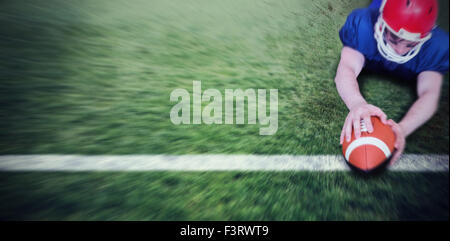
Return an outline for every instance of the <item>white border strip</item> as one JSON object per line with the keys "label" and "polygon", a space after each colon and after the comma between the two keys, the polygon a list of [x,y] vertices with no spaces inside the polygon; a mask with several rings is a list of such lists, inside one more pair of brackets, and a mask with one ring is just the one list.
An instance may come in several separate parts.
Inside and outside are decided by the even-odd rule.
{"label": "white border strip", "polygon": [[[342,155],[311,155],[313,156],[301,155],[211,155],[205,154],[203,155],[0,155],[0,171],[164,171],[231,171],[235,170],[242,171],[346,171],[350,170]],[[406,154],[395,164],[389,168],[393,171],[431,172],[440,171],[449,172],[449,155],[422,155]]]}

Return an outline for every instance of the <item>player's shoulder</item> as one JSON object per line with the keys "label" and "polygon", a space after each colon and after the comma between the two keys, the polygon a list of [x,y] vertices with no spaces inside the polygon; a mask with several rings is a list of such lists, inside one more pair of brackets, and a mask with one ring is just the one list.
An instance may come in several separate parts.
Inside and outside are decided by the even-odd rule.
{"label": "player's shoulder", "polygon": [[447,62],[448,61],[449,43],[449,34],[440,28],[438,27],[437,27],[432,30],[432,37],[425,43],[423,47],[422,52],[427,54],[429,56],[435,58],[447,58]]}
{"label": "player's shoulder", "polygon": [[373,37],[374,25],[378,16],[378,10],[371,8],[360,8],[354,10],[349,14],[347,18],[346,23],[343,27],[350,31],[354,33],[354,37],[360,38],[362,40],[366,41],[368,37]]}
{"label": "player's shoulder", "polygon": [[374,24],[378,16],[378,12],[376,9],[368,8],[360,8],[352,11],[348,16],[346,21],[344,25],[340,31],[340,36],[341,40],[344,45],[352,48],[357,50],[363,54],[367,58],[376,54],[376,43],[373,37],[374,31]]}
{"label": "player's shoulder", "polygon": [[355,9],[348,15],[347,20],[347,22],[351,23],[356,27],[367,27],[365,26],[372,28],[373,26],[373,20],[374,16],[378,13],[371,8],[357,8],[359,9]]}
{"label": "player's shoulder", "polygon": [[417,67],[420,72],[426,70],[433,70],[438,71],[444,73],[448,71],[449,59],[449,34],[445,31],[438,27],[437,27],[432,30],[432,38],[425,42],[421,49],[419,53],[418,60],[419,62]]}
{"label": "player's shoulder", "polygon": [[442,29],[438,27],[437,27],[432,30],[432,36],[430,40],[430,45],[439,49],[448,51],[449,47],[449,34],[445,31]]}

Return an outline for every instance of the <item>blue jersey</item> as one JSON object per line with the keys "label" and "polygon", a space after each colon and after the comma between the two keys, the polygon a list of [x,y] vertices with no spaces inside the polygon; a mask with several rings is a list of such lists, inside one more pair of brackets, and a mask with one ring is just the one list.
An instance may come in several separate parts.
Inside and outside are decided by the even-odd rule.
{"label": "blue jersey", "polygon": [[347,46],[358,51],[364,55],[365,59],[364,68],[376,72],[385,72],[408,79],[415,79],[420,72],[427,71],[436,71],[445,74],[449,69],[449,38],[448,33],[437,27],[432,30],[432,37],[423,44],[418,54],[413,58],[404,64],[400,64],[387,60],[378,52],[377,43],[374,37],[374,26],[379,15],[379,7],[382,0],[374,0],[368,8],[358,9],[354,10],[348,17],[344,25],[341,29],[339,33],[340,38],[344,46]]}

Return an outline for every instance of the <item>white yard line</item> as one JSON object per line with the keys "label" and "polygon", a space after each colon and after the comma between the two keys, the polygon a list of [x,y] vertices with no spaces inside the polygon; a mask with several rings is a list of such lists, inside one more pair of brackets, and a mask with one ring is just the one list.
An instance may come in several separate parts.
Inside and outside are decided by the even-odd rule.
{"label": "white yard line", "polygon": [[[201,155],[0,155],[0,171],[158,171],[162,170],[177,171],[230,171],[234,170],[245,171],[344,171],[350,170],[341,155],[224,155],[214,155],[205,154]],[[449,155],[425,155],[405,154],[394,166],[390,167],[391,171],[432,172],[449,170]]]}

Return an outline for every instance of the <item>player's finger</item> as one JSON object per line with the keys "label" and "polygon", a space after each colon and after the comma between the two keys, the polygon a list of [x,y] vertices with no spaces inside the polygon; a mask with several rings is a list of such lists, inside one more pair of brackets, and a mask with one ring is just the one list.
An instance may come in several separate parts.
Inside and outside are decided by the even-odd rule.
{"label": "player's finger", "polygon": [[361,136],[360,125],[361,125],[360,120],[361,122],[360,118],[355,119],[353,121],[353,125],[355,136],[356,140],[357,139]]}
{"label": "player's finger", "polygon": [[372,114],[379,117],[383,124],[387,124],[387,115],[380,109],[376,107],[375,107],[371,114]]}
{"label": "player's finger", "polygon": [[[391,126],[392,129],[396,137],[398,136],[398,129],[395,122],[391,119],[390,118],[387,122],[387,125]],[[400,145],[401,140],[400,138],[396,138],[396,140],[394,144],[394,147],[398,149]]]}
{"label": "player's finger", "polygon": [[390,165],[392,165],[397,162],[397,161],[401,156],[405,145],[404,138],[399,137],[400,130],[398,124],[394,121],[391,119],[390,118],[387,122],[388,125],[391,126],[392,129],[397,137],[394,146],[396,150],[392,158],[391,159]]}
{"label": "player's finger", "polygon": [[349,119],[346,125],[345,134],[347,143],[348,142],[349,142],[351,138],[352,126],[352,121],[353,123],[352,119]]}
{"label": "player's finger", "polygon": [[401,154],[397,151],[396,151],[391,159],[390,163],[388,164],[391,166],[395,164],[400,155]]}
{"label": "player's finger", "polygon": [[395,142],[394,147],[398,149],[403,151],[405,144],[405,142],[403,138],[396,138],[399,139]]}
{"label": "player's finger", "polygon": [[402,147],[402,142],[401,138],[396,138],[396,140],[394,146],[396,149],[400,149],[401,145]]}
{"label": "player's finger", "polygon": [[392,157],[390,165],[391,165],[397,162],[401,156],[403,152],[403,148],[398,148],[400,149],[396,149],[396,150],[393,157]]}
{"label": "player's finger", "polygon": [[388,119],[390,120],[387,120],[386,124],[392,127],[393,128],[395,128],[395,123],[392,119]]}
{"label": "player's finger", "polygon": [[348,123],[348,118],[349,120],[348,116],[347,116],[342,129],[340,139],[340,144],[342,145],[344,141],[346,129],[346,127]]}
{"label": "player's finger", "polygon": [[365,115],[367,116],[364,116],[364,121],[366,128],[370,134],[371,133],[373,132],[373,126],[369,115]]}
{"label": "player's finger", "polygon": [[383,124],[386,124],[387,122],[387,115],[386,114],[382,112],[380,116],[379,117]]}

